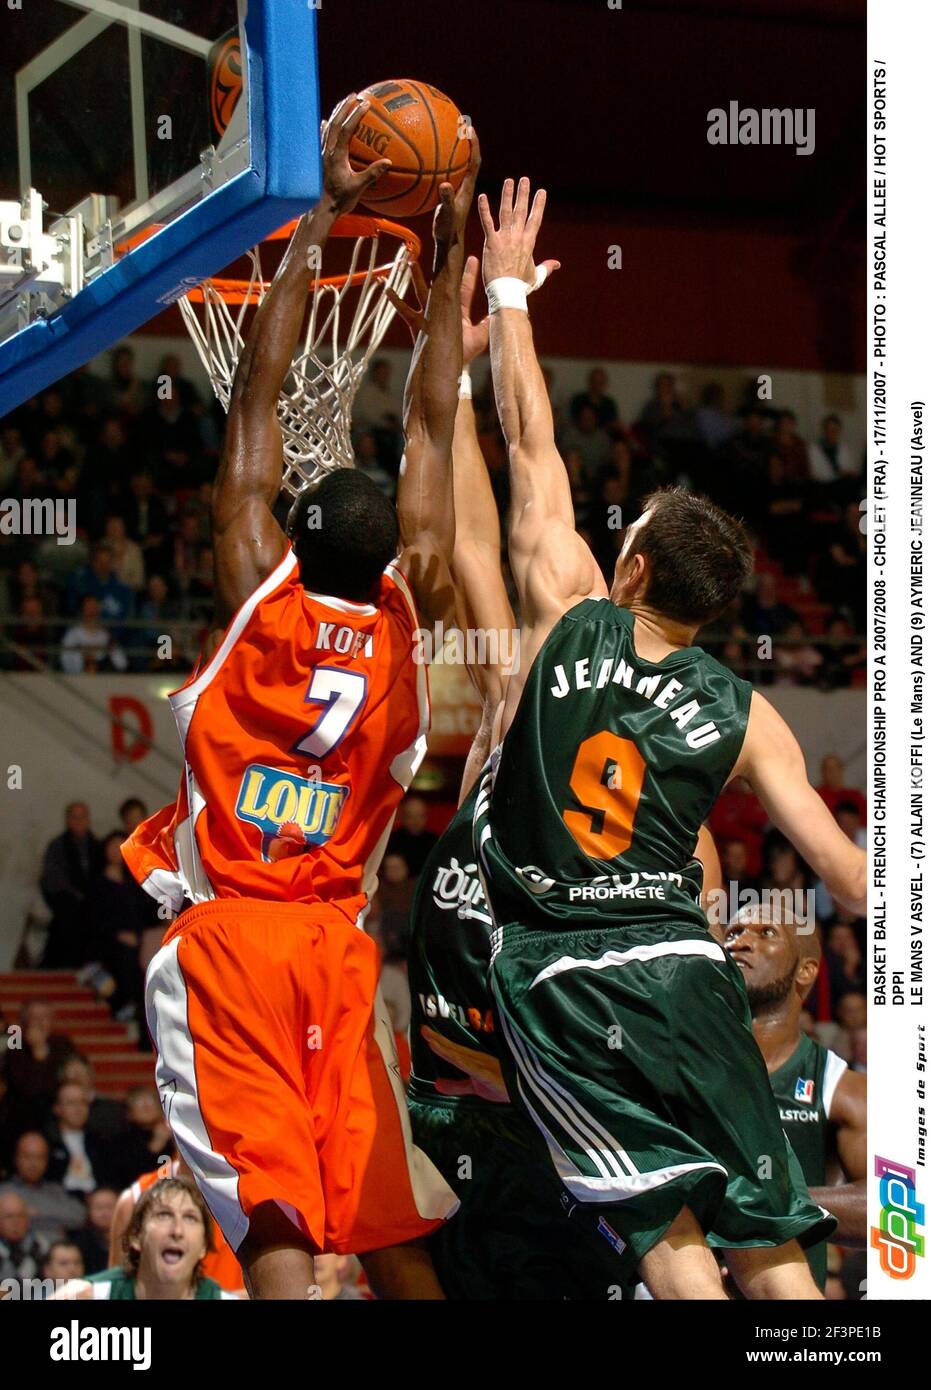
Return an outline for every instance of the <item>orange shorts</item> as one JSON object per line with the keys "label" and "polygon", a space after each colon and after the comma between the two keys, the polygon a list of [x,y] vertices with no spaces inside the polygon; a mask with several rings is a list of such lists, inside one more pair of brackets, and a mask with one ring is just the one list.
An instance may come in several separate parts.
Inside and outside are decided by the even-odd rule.
{"label": "orange shorts", "polygon": [[250,1214],[261,1202],[274,1201],[321,1252],[361,1253],[425,1236],[457,1208],[457,1199],[425,1155],[413,1145],[393,1038],[377,986],[378,956],[374,942],[335,907],[222,898],[190,908],[175,921],[146,973],[147,1022],[158,1053],[156,1078],[166,1118],[216,1220],[234,1251],[248,1232]]}

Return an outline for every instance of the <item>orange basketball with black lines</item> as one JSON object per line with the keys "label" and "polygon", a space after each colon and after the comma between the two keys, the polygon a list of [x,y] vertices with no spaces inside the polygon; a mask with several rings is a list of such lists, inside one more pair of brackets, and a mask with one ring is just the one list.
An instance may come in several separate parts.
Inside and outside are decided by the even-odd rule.
{"label": "orange basketball with black lines", "polygon": [[351,138],[349,159],[355,169],[387,156],[392,162],[392,168],[382,175],[363,202],[372,212],[389,217],[411,217],[431,211],[438,202],[440,184],[448,182],[458,189],[471,160],[470,123],[447,96],[427,83],[406,79],[377,82],[360,93],[372,103]]}

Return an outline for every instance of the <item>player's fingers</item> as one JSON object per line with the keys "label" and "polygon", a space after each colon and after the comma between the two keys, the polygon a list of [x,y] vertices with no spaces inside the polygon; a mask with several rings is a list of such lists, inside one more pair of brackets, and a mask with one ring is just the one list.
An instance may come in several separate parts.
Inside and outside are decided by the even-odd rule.
{"label": "player's fingers", "polygon": [[530,180],[526,177],[522,177],[519,181],[517,187],[517,194],[514,207],[514,228],[521,231],[526,223],[529,203],[530,187]]}
{"label": "player's fingers", "polygon": [[481,154],[478,134],[470,124],[469,129],[469,136],[471,143],[470,162],[463,183],[470,193],[475,184],[481,164]]}
{"label": "player's fingers", "polygon": [[547,198],[546,190],[541,188],[536,193],[525,228],[527,239],[535,240],[541,226]]}
{"label": "player's fingers", "polygon": [[499,210],[499,227],[501,231],[508,230],[511,225],[513,210],[514,180],[508,177],[503,183],[501,199]]}
{"label": "player's fingers", "polygon": [[449,182],[445,182],[440,185],[438,192],[439,202],[443,207],[448,208],[451,206],[454,196],[454,191],[452,186]]}
{"label": "player's fingers", "polygon": [[426,305],[429,292],[423,272],[419,262],[414,261],[411,266],[411,275],[414,288],[419,303],[422,308]]}
{"label": "player's fingers", "polygon": [[370,107],[370,101],[366,98],[357,98],[357,104],[345,114],[338,128],[338,147],[345,148],[348,144],[350,139],[363,117]]}
{"label": "player's fingers", "polygon": [[415,341],[420,331],[427,332],[427,323],[423,314],[401,300],[392,288],[386,287],[385,293],[386,297],[400,316],[407,324]]}
{"label": "player's fingers", "polygon": [[352,108],[357,99],[356,94],[351,93],[336,105],[326,123],[327,139],[325,149],[328,154],[332,154],[335,150],[339,135],[340,129],[346,117],[346,113]]}
{"label": "player's fingers", "polygon": [[363,172],[367,182],[367,187],[373,184],[392,166],[392,160],[383,158],[366,167]]}
{"label": "player's fingers", "polygon": [[471,319],[471,309],[478,277],[479,263],[477,256],[469,256],[463,271],[460,296],[462,314],[464,318]]}
{"label": "player's fingers", "polygon": [[494,219],[491,213],[487,195],[481,194],[478,200],[478,211],[484,234],[486,238],[494,235],[495,231]]}

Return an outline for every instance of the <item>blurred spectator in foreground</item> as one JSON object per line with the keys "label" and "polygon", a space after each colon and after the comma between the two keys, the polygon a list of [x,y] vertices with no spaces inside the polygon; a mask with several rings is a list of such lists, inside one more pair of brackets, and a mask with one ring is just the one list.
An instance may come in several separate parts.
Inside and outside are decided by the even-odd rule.
{"label": "blurred spectator in foreground", "polygon": [[62,638],[61,667],[67,674],[96,673],[105,671],[126,672],[129,664],[126,654],[116,641],[113,630],[101,622],[101,605],[96,597],[89,595],[82,601],[80,620],[67,628]]}
{"label": "blurred spectator in foreground", "polygon": [[835,754],[826,754],[821,763],[821,781],[817,788],[818,793],[833,815],[839,802],[848,802],[857,807],[861,825],[866,825],[866,799],[862,791],[848,784],[844,774],[844,768],[841,758]]}
{"label": "blurred spectator in foreground", "polygon": [[108,1267],[110,1231],[118,1195],[114,1189],[101,1187],[88,1194],[86,1201],[86,1210],[82,1222],[68,1231],[68,1237],[80,1248],[86,1273],[95,1273]]}
{"label": "blurred spectator in foreground", "polygon": [[569,409],[572,422],[578,424],[581,413],[585,407],[589,407],[594,414],[599,429],[608,430],[619,423],[619,414],[616,402],[607,392],[608,382],[607,372],[601,367],[593,367],[588,375],[586,391],[578,393],[572,397]]}
{"label": "blurred spectator in foreground", "polygon": [[399,855],[406,861],[411,878],[416,878],[438,837],[427,829],[427,806],[423,799],[416,795],[409,795],[402,801],[398,818],[399,824],[392,833],[387,848],[387,853]]}
{"label": "blurred spectator in foreground", "polygon": [[0,1282],[40,1277],[42,1265],[48,1251],[49,1242],[34,1229],[25,1201],[16,1190],[5,1184],[0,1187]]}
{"label": "blurred spectator in foreground", "polygon": [[58,1076],[62,1066],[75,1050],[69,1038],[53,1031],[54,1017],[52,1007],[43,1001],[31,1000],[22,1005],[19,1022],[22,1029],[21,1046],[9,1046],[5,1056],[5,1077],[7,1088],[8,1127],[11,1134],[17,1135],[27,1130],[43,1130],[58,1087]]}
{"label": "blurred spectator in foreground", "polygon": [[85,1217],[85,1208],[81,1199],[67,1192],[63,1186],[48,1177],[50,1154],[49,1144],[43,1135],[36,1131],[28,1131],[19,1137],[14,1152],[13,1174],[7,1186],[17,1192],[27,1204],[34,1229],[49,1240],[61,1239],[68,1227],[81,1224]]}

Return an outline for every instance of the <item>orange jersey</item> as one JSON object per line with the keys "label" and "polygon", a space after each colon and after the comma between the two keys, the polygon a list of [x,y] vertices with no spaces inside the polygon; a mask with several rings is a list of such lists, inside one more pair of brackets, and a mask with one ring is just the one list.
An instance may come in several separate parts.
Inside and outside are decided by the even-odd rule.
{"label": "orange jersey", "polygon": [[222,897],[310,903],[337,901],[353,920],[366,908],[397,806],[425,753],[429,708],[425,665],[415,660],[417,617],[407,583],[395,564],[387,567],[372,605],[309,593],[302,587],[297,559],[291,550],[236,614],[214,656],[169,698],[184,750],[184,771],[177,801],[143,822],[122,848],[133,876],[154,896],[169,899],[173,909]]}

